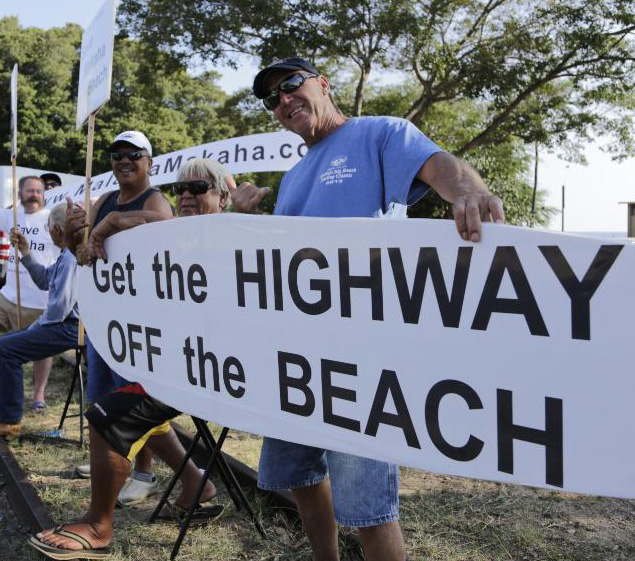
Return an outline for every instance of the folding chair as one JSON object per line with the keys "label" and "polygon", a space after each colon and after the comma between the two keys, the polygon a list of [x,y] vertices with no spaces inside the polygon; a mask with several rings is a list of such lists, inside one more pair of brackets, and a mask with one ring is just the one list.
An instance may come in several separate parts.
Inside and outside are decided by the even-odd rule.
{"label": "folding chair", "polygon": [[[73,376],[67,396],[63,411],[59,422],[58,431],[62,430],[66,418],[79,417],[80,430],[79,443],[80,447],[83,447],[85,442],[84,433],[85,429],[84,408],[84,383],[82,369],[82,360],[85,355],[86,345],[77,345],[75,349],[75,363]],[[68,414],[69,406],[73,396],[76,384],[78,386],[79,414]]]}
{"label": "folding chair", "polygon": [[221,451],[225,439],[229,431],[228,427],[223,427],[217,442],[205,420],[191,416],[197,431],[189,446],[182,464],[172,477],[158,504],[150,518],[151,524],[158,518],[186,464],[193,454],[198,443],[201,438],[210,455],[201,483],[194,500],[187,511],[184,518],[179,521],[180,531],[169,558],[173,561],[177,555],[201,496],[212,469],[216,467],[219,475],[232,499],[237,510],[244,508],[251,517],[254,524],[261,536],[265,538],[265,533],[242,489]]}

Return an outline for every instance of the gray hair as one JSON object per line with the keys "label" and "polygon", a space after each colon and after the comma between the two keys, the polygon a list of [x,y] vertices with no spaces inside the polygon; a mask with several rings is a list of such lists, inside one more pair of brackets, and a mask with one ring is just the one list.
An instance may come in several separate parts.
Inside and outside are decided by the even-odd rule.
{"label": "gray hair", "polygon": [[223,196],[229,197],[229,189],[225,181],[225,176],[229,174],[226,168],[216,160],[205,158],[195,158],[186,162],[183,167],[179,169],[177,176],[177,181],[184,181],[190,178],[195,178],[208,181],[214,190]]}
{"label": "gray hair", "polygon": [[48,219],[49,231],[55,226],[58,226],[63,232],[65,227],[66,221],[66,217],[67,203],[62,203],[55,206],[50,212]]}
{"label": "gray hair", "polygon": [[18,185],[20,193],[23,189],[27,181],[32,180],[34,180],[40,182],[44,190],[44,182],[42,178],[38,176],[34,175],[28,175],[20,178],[18,184]]}

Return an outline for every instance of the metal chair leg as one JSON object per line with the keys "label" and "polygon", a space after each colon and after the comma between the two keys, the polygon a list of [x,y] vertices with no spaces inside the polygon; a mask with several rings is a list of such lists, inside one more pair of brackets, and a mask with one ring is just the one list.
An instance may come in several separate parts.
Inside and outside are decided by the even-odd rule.
{"label": "metal chair leg", "polygon": [[172,550],[170,559],[174,560],[178,554],[183,540],[189,528],[190,523],[204,489],[206,483],[212,470],[215,466],[238,511],[242,506],[249,513],[256,528],[261,536],[265,538],[265,533],[241,487],[222,454],[222,447],[229,431],[228,427],[223,428],[217,441],[206,423],[207,422],[199,418],[192,417],[196,430],[196,434],[179,469],[174,475],[149,521],[154,521],[163,507],[185,465],[192,455],[200,438],[210,454],[201,482],[194,500],[189,506],[184,518],[180,523],[179,533]]}
{"label": "metal chair leg", "polygon": [[[229,430],[227,427],[224,427],[219,438],[218,442],[216,442],[206,422],[203,420],[196,418],[194,423],[201,426],[199,430],[204,434],[203,438],[209,438],[208,448],[219,451],[216,460],[218,470],[239,511],[241,504],[251,517],[256,528],[262,537],[266,537],[265,532],[233,472],[227,463],[222,453],[222,445]],[[234,497],[233,493],[237,493],[239,505]]]}
{"label": "metal chair leg", "polygon": [[[84,407],[84,385],[82,368],[81,364],[85,347],[78,345],[75,350],[75,363],[73,376],[58,427],[58,431],[62,430],[65,420],[70,417],[79,416],[80,431],[79,442],[80,447],[83,447],[85,443],[85,430]],[[78,386],[79,414],[68,415],[68,410],[73,397],[76,385]]]}

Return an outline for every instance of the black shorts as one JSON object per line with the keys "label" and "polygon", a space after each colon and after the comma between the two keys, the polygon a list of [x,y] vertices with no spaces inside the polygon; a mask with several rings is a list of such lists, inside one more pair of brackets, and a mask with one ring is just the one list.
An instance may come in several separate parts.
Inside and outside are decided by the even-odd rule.
{"label": "black shorts", "polygon": [[137,383],[131,383],[102,397],[87,411],[85,415],[92,427],[121,455],[131,461],[151,436],[167,433],[171,429],[168,421],[181,414],[178,410],[166,405],[146,394],[142,386]]}

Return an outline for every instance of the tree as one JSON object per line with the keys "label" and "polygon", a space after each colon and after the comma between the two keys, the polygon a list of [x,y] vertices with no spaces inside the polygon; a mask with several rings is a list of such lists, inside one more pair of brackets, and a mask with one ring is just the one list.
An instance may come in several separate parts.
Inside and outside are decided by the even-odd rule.
{"label": "tree", "polygon": [[[219,116],[227,97],[216,84],[218,76],[215,72],[206,72],[196,77],[191,77],[183,66],[170,63],[167,57],[133,40],[118,36],[115,42],[112,94],[110,100],[96,116],[94,174],[110,169],[107,150],[113,137],[123,130],[136,129],[144,131],[150,138],[157,154],[163,153],[194,145],[234,136],[235,130],[229,118]],[[79,174],[83,175],[85,167],[86,130],[75,130],[75,119],[80,47],[82,30],[77,24],[46,30],[20,27],[17,18],[1,18],[0,23],[0,60],[5,71],[0,72],[0,88],[9,92],[10,69],[16,61],[19,66],[18,126],[19,130],[19,165]],[[6,141],[3,159],[9,164],[9,104],[0,107],[0,134]]]}
{"label": "tree", "polygon": [[[84,141],[82,131],[75,131],[75,100],[78,78],[78,46],[81,41],[81,27],[71,24],[47,31],[34,28],[23,29],[19,25],[17,18],[0,18],[0,88],[8,94],[10,87],[10,70],[16,62],[19,66],[18,98],[19,164],[35,168],[54,169],[65,172],[83,173],[81,162]],[[9,164],[9,104],[1,104],[0,109],[0,133],[5,140],[2,159],[4,164]]]}
{"label": "tree", "polygon": [[461,156],[481,145],[496,143],[513,136],[525,142],[556,146],[575,138],[585,140],[596,134],[609,134],[623,153],[633,153],[635,149],[631,129],[632,90],[635,79],[633,32],[635,28],[635,0],[574,0],[566,3],[549,0],[424,0],[405,2],[394,0],[350,0],[346,2],[321,0],[296,0],[203,2],[183,0],[176,6],[168,0],[122,0],[121,23],[134,34],[181,59],[196,55],[210,61],[229,60],[238,52],[258,56],[263,62],[297,53],[328,64],[337,61],[341,67],[352,66],[358,69],[351,113],[360,115],[369,75],[374,68],[400,70],[417,79],[419,94],[403,115],[417,124],[424,123],[434,104],[467,98],[482,102],[489,112],[482,129],[455,150]]}
{"label": "tree", "polygon": [[[611,133],[624,151],[633,152],[630,115],[624,111],[624,99],[629,96],[635,81],[633,33],[635,29],[635,3],[631,0],[609,0],[561,2],[540,1],[529,4],[515,0],[485,0],[474,2],[456,0],[444,3],[422,2],[418,6],[423,24],[411,38],[407,57],[421,85],[420,94],[404,116],[418,123],[424,121],[430,108],[437,102],[467,98],[486,101],[489,114],[483,128],[455,151],[458,155],[466,154],[477,146],[496,143],[513,135],[528,143],[538,142],[548,146],[557,146],[573,134],[586,139],[593,133]],[[609,108],[613,110],[613,115],[607,114]]]}
{"label": "tree", "polygon": [[385,53],[410,24],[412,13],[409,0],[349,0],[345,1],[319,0],[233,0],[226,2],[200,2],[193,0],[184,0],[177,5],[169,0],[124,0],[120,7],[120,25],[146,43],[169,53],[179,61],[190,59],[193,55],[211,62],[221,60],[233,65],[237,53],[256,56],[265,62],[302,53],[312,59],[320,59],[324,62],[346,59],[356,66],[359,74],[353,110],[354,115],[361,115],[365,86],[374,65],[386,65]]}

